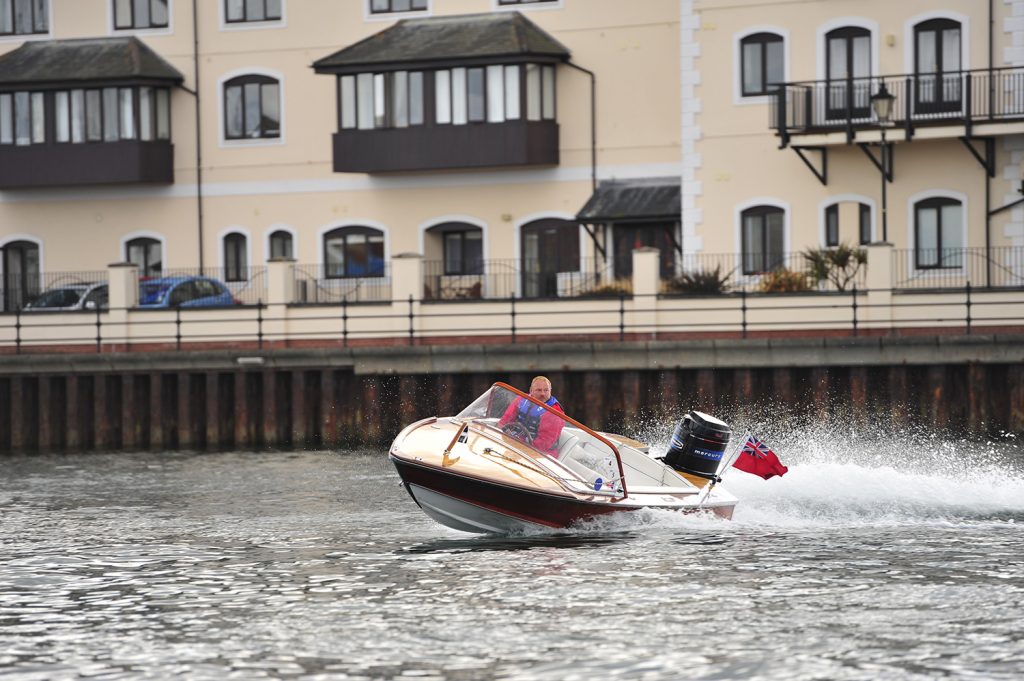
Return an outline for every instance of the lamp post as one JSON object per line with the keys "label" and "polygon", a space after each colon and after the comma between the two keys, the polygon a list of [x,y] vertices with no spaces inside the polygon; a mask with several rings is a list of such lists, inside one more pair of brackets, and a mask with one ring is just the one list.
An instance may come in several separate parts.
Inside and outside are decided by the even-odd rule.
{"label": "lamp post", "polygon": [[881,164],[882,175],[881,202],[883,242],[888,242],[887,233],[887,204],[888,160],[888,146],[886,138],[886,129],[893,124],[891,119],[893,103],[895,98],[887,89],[884,81],[880,83],[879,90],[869,99],[881,132]]}

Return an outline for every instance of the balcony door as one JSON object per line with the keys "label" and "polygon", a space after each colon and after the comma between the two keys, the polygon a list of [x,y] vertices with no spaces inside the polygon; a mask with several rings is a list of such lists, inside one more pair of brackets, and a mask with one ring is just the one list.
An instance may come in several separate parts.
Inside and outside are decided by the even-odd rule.
{"label": "balcony door", "polygon": [[579,227],[575,222],[557,219],[545,219],[532,222],[522,227],[522,296],[530,298],[558,296],[558,273],[579,272],[580,265]]}
{"label": "balcony door", "polygon": [[666,279],[675,276],[675,258],[677,247],[674,233],[676,228],[674,223],[623,223],[614,225],[613,239],[614,243],[614,275],[616,279],[628,278],[633,276],[633,250],[642,247],[651,247],[658,248],[660,252],[659,275]]}
{"label": "balcony door", "polygon": [[2,261],[3,267],[2,278],[3,311],[13,311],[22,308],[26,303],[39,294],[40,271],[39,248],[35,243],[24,241],[14,241],[2,246]]}
{"label": "balcony door", "polygon": [[827,75],[826,92],[826,115],[829,120],[852,118],[867,118],[870,112],[871,34],[867,29],[856,27],[842,27],[826,34],[826,71]]}
{"label": "balcony door", "polygon": [[947,19],[935,19],[918,24],[915,28],[915,112],[922,113],[956,112],[962,110],[961,69],[961,27],[958,22]]}

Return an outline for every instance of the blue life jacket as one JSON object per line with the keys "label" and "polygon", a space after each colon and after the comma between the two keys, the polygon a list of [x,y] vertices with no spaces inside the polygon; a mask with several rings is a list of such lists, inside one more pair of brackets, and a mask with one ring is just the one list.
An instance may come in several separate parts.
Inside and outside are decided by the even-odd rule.
{"label": "blue life jacket", "polygon": [[[517,415],[517,421],[526,427],[529,433],[531,438],[535,439],[539,431],[540,421],[545,410],[540,406],[525,399],[521,399]],[[553,396],[545,403],[549,406],[554,406],[559,404],[556,398]]]}

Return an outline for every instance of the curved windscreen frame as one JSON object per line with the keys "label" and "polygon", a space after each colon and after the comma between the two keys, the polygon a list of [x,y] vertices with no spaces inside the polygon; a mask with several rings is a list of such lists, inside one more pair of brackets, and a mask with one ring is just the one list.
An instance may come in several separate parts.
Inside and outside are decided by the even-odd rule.
{"label": "curved windscreen frame", "polygon": [[[608,470],[604,476],[615,476],[614,489],[622,493],[623,497],[627,496],[623,463],[617,446],[607,438],[565,414],[533,398],[529,395],[505,383],[495,382],[492,386],[458,414],[455,418],[461,421],[474,420],[499,420],[517,399],[522,398],[542,408],[550,415],[562,421],[564,425],[570,425],[584,437],[579,438],[594,444],[590,451],[592,456],[595,449],[607,451],[615,460],[607,462],[616,470]],[[561,451],[558,458],[565,458],[569,452]],[[583,442],[580,449],[585,450],[587,442]],[[603,472],[597,468],[596,473]],[[602,454],[596,458],[603,458]]]}

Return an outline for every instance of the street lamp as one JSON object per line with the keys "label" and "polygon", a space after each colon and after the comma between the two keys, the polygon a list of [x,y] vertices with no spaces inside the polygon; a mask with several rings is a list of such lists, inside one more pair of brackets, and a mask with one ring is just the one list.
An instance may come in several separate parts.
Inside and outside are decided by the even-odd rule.
{"label": "street lamp", "polygon": [[870,103],[881,132],[881,156],[882,186],[881,190],[883,242],[888,242],[887,233],[887,205],[888,157],[888,147],[886,137],[886,129],[892,125],[892,110],[895,97],[887,90],[884,80],[875,94],[870,97]]}

